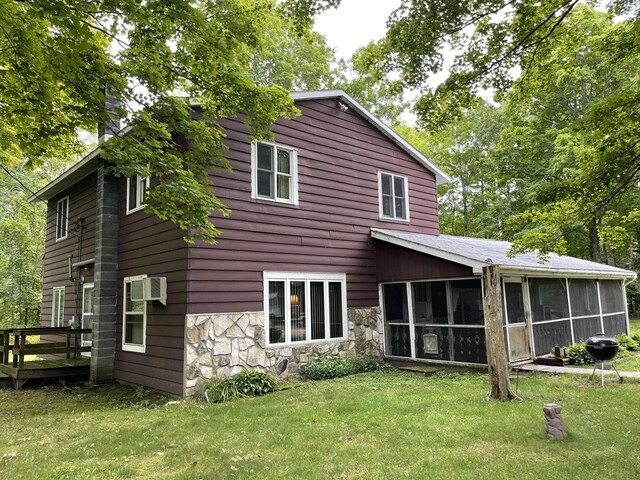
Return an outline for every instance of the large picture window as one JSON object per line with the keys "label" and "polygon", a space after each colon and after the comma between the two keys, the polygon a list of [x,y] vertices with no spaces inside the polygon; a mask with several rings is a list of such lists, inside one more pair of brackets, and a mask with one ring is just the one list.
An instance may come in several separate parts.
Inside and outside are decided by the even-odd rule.
{"label": "large picture window", "polygon": [[283,203],[297,204],[297,151],[292,148],[265,142],[253,142],[252,147],[252,198],[271,200]]}
{"label": "large picture window", "polygon": [[380,217],[386,219],[405,220],[409,220],[408,201],[408,196],[407,192],[408,182],[406,177],[379,172],[379,189]]}
{"label": "large picture window", "polygon": [[143,209],[145,206],[145,200],[147,191],[149,187],[149,177],[143,177],[139,175],[135,175],[127,179],[127,214]]}
{"label": "large picture window", "polygon": [[68,196],[59,200],[56,205],[56,240],[62,240],[67,238],[68,234],[69,203],[69,198]]}
{"label": "large picture window", "polygon": [[334,340],[343,340],[346,336],[346,274],[332,274],[312,273],[306,274],[286,272],[264,272],[265,296],[264,300],[268,345],[277,345]]}
{"label": "large picture window", "polygon": [[52,317],[52,327],[60,327],[64,326],[64,313],[65,291],[65,287],[54,287],[53,290]]}
{"label": "large picture window", "polygon": [[141,352],[145,352],[146,342],[146,301],[136,301],[132,300],[132,286],[134,281],[146,278],[146,274],[139,276],[124,278],[123,303],[123,318],[122,349],[126,351]]}

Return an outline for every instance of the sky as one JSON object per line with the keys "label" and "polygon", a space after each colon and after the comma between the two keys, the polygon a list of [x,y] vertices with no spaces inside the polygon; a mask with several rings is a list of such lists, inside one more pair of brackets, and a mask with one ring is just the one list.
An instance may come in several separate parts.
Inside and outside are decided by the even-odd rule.
{"label": "sky", "polygon": [[338,8],[325,11],[316,18],[315,30],[325,35],[330,46],[336,49],[336,57],[348,58],[355,52],[357,48],[365,45],[374,40],[381,39],[386,33],[386,22],[389,16],[401,4],[400,0],[343,0]]}

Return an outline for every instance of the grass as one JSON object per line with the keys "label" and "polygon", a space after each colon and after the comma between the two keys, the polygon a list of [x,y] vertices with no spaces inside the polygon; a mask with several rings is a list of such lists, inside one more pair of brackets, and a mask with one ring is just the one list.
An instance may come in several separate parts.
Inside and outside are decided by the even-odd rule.
{"label": "grass", "polygon": [[[114,387],[95,389],[55,389],[0,392],[0,419],[5,433],[0,437],[0,473],[4,478],[73,479],[121,478],[188,479],[286,479],[290,478],[399,479],[473,479],[640,478],[640,455],[637,446],[640,430],[637,414],[640,383],[608,383],[604,389],[581,378],[534,375],[518,378],[518,392],[525,401],[502,403],[486,400],[487,383],[486,374],[420,376],[412,373],[395,372],[376,374],[362,374],[328,381],[313,383],[259,397],[218,404],[206,404],[194,401],[166,404],[167,399],[141,389]],[[545,439],[542,405],[548,402],[561,403],[569,439],[558,443]]]}

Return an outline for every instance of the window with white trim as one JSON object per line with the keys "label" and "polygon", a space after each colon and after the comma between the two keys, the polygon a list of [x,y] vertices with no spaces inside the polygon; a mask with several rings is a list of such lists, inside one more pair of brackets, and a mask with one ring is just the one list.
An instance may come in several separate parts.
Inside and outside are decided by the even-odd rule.
{"label": "window with white trim", "polygon": [[132,290],[142,285],[137,281],[146,278],[146,275],[140,275],[138,276],[127,277],[124,279],[123,300],[122,350],[128,351],[144,353],[146,346],[146,322],[147,318],[146,309],[146,302],[142,300],[132,300]]}
{"label": "window with white trim", "polygon": [[65,287],[54,287],[53,290],[52,315],[52,327],[60,327],[64,326],[64,313],[65,291]]}
{"label": "window with white trim", "polygon": [[409,220],[408,198],[408,181],[406,177],[391,174],[382,172],[379,172],[379,199],[380,217],[386,219],[402,220],[406,221]]}
{"label": "window with white trim", "polygon": [[143,209],[145,206],[145,200],[147,191],[149,187],[149,177],[143,177],[139,175],[134,175],[134,176],[127,178],[127,214]]}
{"label": "window with white trim", "polygon": [[56,207],[56,240],[62,240],[67,238],[68,234],[69,203],[69,197],[67,196],[57,201]]}
{"label": "window with white trim", "polygon": [[290,147],[263,142],[252,142],[252,198],[267,200],[297,205],[298,201],[297,187],[297,151]]}
{"label": "window with white trim", "polygon": [[346,274],[275,272],[264,272],[264,299],[267,337],[267,344],[271,346],[315,342],[342,340],[347,337],[346,312]]}
{"label": "window with white trim", "polygon": [[[93,301],[94,283],[87,283],[83,285],[82,317],[82,329],[91,329],[93,320]],[[92,339],[92,333],[84,333],[81,339],[82,346],[90,346]],[[90,355],[90,352],[84,352],[82,353]]]}

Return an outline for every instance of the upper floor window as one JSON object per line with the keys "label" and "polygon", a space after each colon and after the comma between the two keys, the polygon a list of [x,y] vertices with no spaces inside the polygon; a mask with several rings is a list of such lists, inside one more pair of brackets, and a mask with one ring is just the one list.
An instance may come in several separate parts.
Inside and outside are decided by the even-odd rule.
{"label": "upper floor window", "polygon": [[68,196],[61,199],[57,202],[56,209],[56,240],[66,239],[68,235],[69,202],[69,198]]}
{"label": "upper floor window", "polygon": [[264,302],[268,345],[274,345],[343,340],[347,337],[346,314],[346,274],[277,272],[264,272]]}
{"label": "upper floor window", "polygon": [[297,205],[298,201],[297,182],[297,151],[292,148],[265,142],[253,142],[252,147],[252,198],[270,200]]}
{"label": "upper floor window", "polygon": [[409,221],[408,198],[408,182],[406,177],[379,172],[379,190],[380,218]]}
{"label": "upper floor window", "polygon": [[139,175],[135,175],[127,179],[127,214],[143,209],[145,205],[146,194],[149,187],[149,177],[143,177]]}

